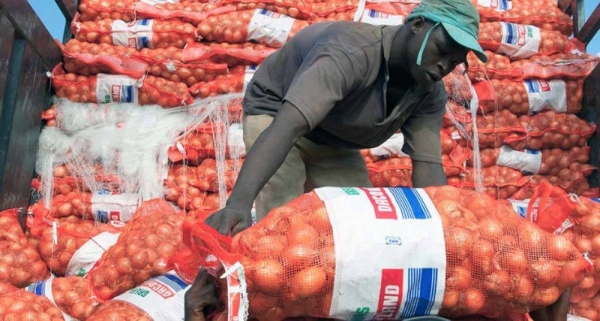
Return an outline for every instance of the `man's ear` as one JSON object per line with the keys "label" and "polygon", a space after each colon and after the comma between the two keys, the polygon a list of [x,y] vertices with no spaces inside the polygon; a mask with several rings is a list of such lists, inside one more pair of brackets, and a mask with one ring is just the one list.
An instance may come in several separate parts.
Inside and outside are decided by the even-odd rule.
{"label": "man's ear", "polygon": [[411,21],[411,28],[413,32],[415,34],[421,31],[425,25],[425,19],[421,16],[419,16],[417,17]]}

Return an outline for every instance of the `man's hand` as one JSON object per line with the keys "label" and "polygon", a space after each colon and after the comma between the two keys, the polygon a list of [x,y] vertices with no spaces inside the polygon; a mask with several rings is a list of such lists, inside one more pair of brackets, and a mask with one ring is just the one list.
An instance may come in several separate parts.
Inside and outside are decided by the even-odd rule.
{"label": "man's hand", "polygon": [[205,313],[222,309],[222,302],[219,300],[214,283],[213,277],[209,275],[206,269],[201,269],[198,274],[191,288],[186,292],[184,304],[185,321],[205,321]]}
{"label": "man's hand", "polygon": [[562,294],[556,302],[549,306],[530,312],[530,317],[535,321],[566,321],[570,303],[569,302],[571,292],[571,288]]}
{"label": "man's hand", "polygon": [[252,219],[250,211],[236,210],[230,208],[226,206],[226,207],[216,212],[210,216],[205,220],[205,223],[217,230],[220,233],[224,235],[229,235],[231,231],[231,236],[233,236],[247,228],[252,225]]}

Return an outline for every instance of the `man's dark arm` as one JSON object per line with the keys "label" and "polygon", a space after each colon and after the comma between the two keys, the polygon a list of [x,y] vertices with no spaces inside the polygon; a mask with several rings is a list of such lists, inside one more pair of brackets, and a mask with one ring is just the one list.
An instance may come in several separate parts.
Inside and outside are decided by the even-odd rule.
{"label": "man's dark arm", "polygon": [[413,161],[412,164],[413,167],[412,178],[413,187],[418,188],[426,187],[431,186],[436,186],[447,185],[447,180],[441,164],[437,163],[426,162],[420,161]]}

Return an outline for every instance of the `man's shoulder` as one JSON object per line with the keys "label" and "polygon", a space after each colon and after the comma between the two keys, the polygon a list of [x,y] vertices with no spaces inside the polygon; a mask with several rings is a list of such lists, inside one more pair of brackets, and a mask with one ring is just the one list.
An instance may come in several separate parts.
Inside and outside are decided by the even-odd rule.
{"label": "man's shoulder", "polygon": [[345,21],[329,23],[323,30],[316,44],[318,44],[337,47],[338,49],[343,50],[349,54],[353,54],[357,52],[368,50],[377,50],[378,48],[374,46],[382,41],[381,26],[376,26],[364,23]]}

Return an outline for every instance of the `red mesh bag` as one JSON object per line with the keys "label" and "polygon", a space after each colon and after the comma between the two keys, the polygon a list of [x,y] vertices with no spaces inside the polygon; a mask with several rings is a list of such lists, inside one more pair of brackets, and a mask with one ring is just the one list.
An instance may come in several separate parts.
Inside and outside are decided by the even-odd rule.
{"label": "red mesh bag", "polygon": [[[85,219],[93,219],[92,202],[92,193],[83,192],[81,193],[73,191],[66,194],[59,194],[52,198],[51,207],[49,213],[47,213],[48,217],[61,218],[72,216],[76,216]],[[42,215],[46,214],[43,207],[43,200],[42,200],[36,204],[35,210],[39,210]]]}
{"label": "red mesh bag", "polygon": [[[525,137],[527,134],[527,129],[522,126],[519,121],[519,118],[508,110],[499,110],[496,114],[480,115],[477,116],[476,123],[478,134],[479,146],[482,148],[492,147],[493,148],[504,145],[505,139],[510,136],[515,137]],[[473,134],[474,134],[472,121],[465,124],[465,131],[455,131],[462,137],[459,141],[461,145],[472,147],[473,143]]]}
{"label": "red mesh bag", "polygon": [[96,44],[84,42],[75,39],[71,39],[63,46],[60,42],[56,41],[63,53],[64,67],[67,72],[87,76],[95,75],[100,73],[117,74],[127,75],[133,78],[140,78],[145,74],[149,67],[147,63],[129,56],[133,53],[137,51],[133,48],[122,47],[105,44]]}
{"label": "red mesh bag", "polygon": [[583,94],[583,80],[534,80],[534,79],[522,81],[500,80],[494,79],[488,82],[484,81],[479,82],[474,85],[479,101],[479,107],[485,113],[497,110],[507,109],[517,115],[527,115],[546,110],[550,110],[563,113],[575,114],[579,112],[582,107],[581,103]]}
{"label": "red mesh bag", "polygon": [[0,282],[4,282],[9,283],[17,287],[23,287],[33,282],[47,278],[49,276],[49,272],[41,259],[34,246],[30,244],[17,219],[18,209],[9,209],[0,212]]}
{"label": "red mesh bag", "polygon": [[[567,36],[572,35],[573,23],[569,15],[558,8],[554,5],[549,5],[546,0],[541,0],[506,1],[489,1],[471,0],[477,4],[477,8],[482,22],[489,22],[500,21],[519,24],[536,26],[542,29],[554,31],[558,31]],[[509,4],[512,3],[512,8]]]}
{"label": "red mesh bag", "polygon": [[319,17],[326,17],[332,14],[340,12],[356,11],[358,7],[358,0],[335,0],[331,1],[314,1],[311,5],[312,11],[314,16]]}
{"label": "red mesh bag", "polygon": [[181,60],[187,62],[203,62],[226,63],[230,68],[239,65],[256,65],[261,63],[265,58],[277,49],[271,48],[259,43],[246,42],[240,44],[218,43],[195,43],[187,45],[183,50]]}
{"label": "red mesh bag", "polygon": [[155,199],[142,203],[119,237],[118,242],[106,251],[101,258],[87,276],[90,281],[95,294],[102,300],[108,300],[142,283],[152,277],[164,274],[168,271],[166,264],[172,255],[182,249],[181,236],[181,226],[183,222],[183,213],[177,213],[170,204],[162,199]]}
{"label": "red mesh bag", "polygon": [[[171,272],[164,275],[153,278],[146,281],[132,290],[118,296],[114,299],[105,303],[90,317],[86,320],[92,321],[119,320],[153,321],[156,320],[184,320],[184,294],[190,286],[176,274]],[[160,289],[160,294],[156,289]]]}
{"label": "red mesh bag", "polygon": [[[464,124],[471,123],[472,117],[470,113],[464,106],[459,103],[450,99],[446,105],[446,112],[444,116],[443,123],[443,127],[446,128],[452,126],[456,123]],[[460,138],[455,135],[456,139]],[[451,133],[451,138],[453,135]]]}
{"label": "red mesh bag", "polygon": [[73,275],[84,276],[107,249],[115,243],[122,228],[121,224],[105,224],[76,217],[69,217],[50,221],[46,219],[47,210],[35,205],[31,208],[37,221],[31,228],[32,234],[39,239],[37,249],[41,257],[52,273],[58,276],[68,276]]}
{"label": "red mesh bag", "polygon": [[[514,60],[530,58],[536,55],[548,55],[565,52],[571,47],[569,38],[557,31],[553,31],[541,29],[534,26],[499,22],[480,23],[479,37],[478,41],[481,45],[483,49],[488,50],[505,55]],[[516,39],[509,37],[516,33]]]}
{"label": "red mesh bag", "polygon": [[392,15],[398,15],[406,17],[421,3],[417,0],[401,0],[399,1],[393,0],[389,1],[367,1],[365,7],[365,8],[374,10]]}
{"label": "red mesh bag", "polygon": [[253,10],[239,11],[216,16],[212,16],[203,21],[198,25],[197,34],[203,41],[211,41],[233,43],[243,43],[249,41],[254,41],[262,43],[275,48],[281,47],[285,43],[299,31],[311,24],[307,21],[299,20],[264,9]]}
{"label": "red mesh bag", "polygon": [[527,126],[528,132],[526,136],[520,136],[512,135],[506,138],[505,142],[512,147],[519,150],[526,148],[537,150],[541,149],[558,148],[568,150],[576,146],[585,146],[587,141],[596,130],[596,125],[588,123],[584,120],[580,119],[575,115],[570,115],[557,113],[549,111],[531,116],[524,115],[519,117],[519,121],[523,126]]}
{"label": "red mesh bag", "polygon": [[97,21],[105,19],[121,20],[129,22],[135,20],[135,13],[133,9],[134,5],[138,0],[81,0],[78,7],[80,15],[79,19],[82,21]]}
{"label": "red mesh bag", "polygon": [[[234,123],[227,127],[222,123],[208,122],[199,126],[181,139],[171,147],[169,149],[169,159],[173,162],[177,162],[185,159],[194,164],[199,164],[204,158],[216,158],[216,148],[215,150],[216,141],[222,140],[226,146],[225,157],[229,159],[238,159],[245,156],[245,147],[242,136],[242,126],[238,123]],[[231,115],[230,118],[235,118],[235,115]]]}
{"label": "red mesh bag", "polygon": [[[497,165],[510,167],[519,170],[528,171],[535,174],[546,175],[557,175],[563,169],[569,169],[573,163],[585,164],[589,161],[590,146],[582,147],[576,146],[569,150],[564,150],[557,148],[534,151],[529,150],[522,152],[516,151],[506,145],[504,147],[496,149],[484,149],[480,151],[481,155],[481,162],[483,167],[488,167]],[[467,159],[467,166],[474,166],[474,162],[472,158]],[[533,171],[530,169],[537,169]]]}
{"label": "red mesh bag", "polygon": [[194,25],[176,20],[164,20],[143,19],[128,23],[120,20],[115,20],[107,19],[96,21],[79,22],[75,17],[71,25],[71,29],[75,39],[92,43],[115,45],[134,48],[140,50],[143,48],[166,48],[171,47],[184,48],[186,44],[195,42],[197,38],[195,33],[196,31]]}
{"label": "red mesh bag", "polygon": [[256,0],[226,0],[222,3],[235,5],[238,11],[260,9],[264,9],[281,14],[289,16],[296,19],[308,20],[312,15],[312,11],[311,6],[303,1],[296,1]]}
{"label": "red mesh bag", "polygon": [[111,75],[101,74],[89,77],[81,76],[71,73],[65,73],[59,65],[52,71],[52,85],[56,92],[57,97],[62,98],[66,98],[74,102],[85,103],[109,103],[113,102],[132,103],[137,103],[141,105],[147,105],[156,104],[166,108],[182,106],[191,104],[193,100],[186,85],[180,82],[175,82],[149,75],[144,77],[142,81],[130,77],[119,75]]}
{"label": "red mesh bag", "polygon": [[[565,289],[580,282],[591,265],[566,238],[553,235],[518,217],[510,205],[498,202],[482,194],[449,187],[435,187],[422,190],[396,189],[323,188],[304,195],[272,211],[261,222],[230,239],[219,234],[202,222],[184,222],[184,241],[201,258],[206,252],[213,253],[225,264],[230,288],[238,284],[243,273],[248,300],[231,292],[228,296],[229,318],[242,314],[247,303],[249,315],[258,319],[282,319],[286,317],[303,316],[348,319],[357,312],[353,293],[377,293],[369,299],[361,297],[361,306],[382,318],[399,314],[403,317],[436,314],[452,318],[469,315],[479,315],[496,318],[509,314],[529,311],[553,303]],[[433,260],[421,265],[414,265],[419,258],[403,259],[396,255],[397,248],[364,241],[382,233],[385,225],[393,230],[413,228],[414,223],[426,224],[435,222],[424,233],[414,233],[428,240],[428,252]],[[418,246],[410,238],[405,232],[400,243],[404,246]],[[528,269],[541,264],[550,264],[549,269]],[[433,250],[439,244],[432,238],[440,238],[440,253]],[[443,272],[438,276],[437,264],[444,265]],[[396,262],[391,265],[382,262],[392,258]],[[333,295],[343,289],[347,295]],[[396,296],[398,301],[384,300]]]}
{"label": "red mesh bag", "polygon": [[534,188],[543,181],[547,181],[556,186],[558,186],[567,192],[579,195],[590,189],[587,178],[597,169],[591,165],[585,164],[573,163],[569,168],[565,168],[558,171],[557,175],[533,175],[529,178],[531,183],[522,188],[521,193],[528,195],[532,194],[531,188]]}
{"label": "red mesh bag", "polygon": [[316,23],[330,21],[354,21],[356,12],[358,10],[354,9],[351,9],[351,10],[335,12],[335,11],[323,16],[315,16],[312,20],[313,23]]}
{"label": "red mesh bag", "polygon": [[56,109],[55,105],[52,105],[51,107],[47,109],[42,112],[42,117],[40,118],[46,122],[46,126],[51,127],[55,127],[56,125]]}
{"label": "red mesh bag", "polygon": [[464,74],[465,69],[463,65],[459,65],[449,74],[442,79],[447,93],[450,99],[456,102],[469,102],[473,97],[471,90],[471,86],[469,78]]}
{"label": "red mesh bag", "polygon": [[511,63],[509,58],[489,51],[485,51],[489,61],[486,63],[481,62],[472,52],[467,55],[469,66],[468,72],[469,76],[472,81],[477,81],[493,79],[510,79],[514,80],[533,79],[569,79],[574,80],[584,78],[588,76],[598,63],[599,59],[593,56],[587,54],[565,53],[554,54],[549,56],[539,55],[534,56],[528,59],[519,60]]}
{"label": "red mesh bag", "polygon": [[93,314],[101,303],[95,296],[91,288],[88,280],[77,276],[68,276],[70,277],[53,278],[35,283],[27,287],[27,291],[31,292],[41,297],[47,298],[51,303],[59,308],[64,313],[68,315],[64,318],[73,318],[79,320],[85,320]]}
{"label": "red mesh bag", "polygon": [[229,73],[225,74],[217,75],[214,80],[205,82],[200,82],[192,86],[189,90],[192,95],[200,98],[213,97],[215,96],[233,93],[241,93],[244,87],[246,68],[243,66],[238,66],[231,69]]}
{"label": "red mesh bag", "polygon": [[375,187],[408,187],[412,186],[412,163],[410,157],[402,157],[398,158],[393,158],[381,160],[367,165],[370,180]]}
{"label": "red mesh bag", "polygon": [[[525,176],[524,177],[520,171],[507,167],[501,166],[493,166],[491,167],[483,168],[481,174],[483,181],[484,192],[488,195],[496,199],[507,199],[517,192],[529,182],[529,177]],[[457,186],[462,188],[475,189],[477,176],[474,168],[467,168],[465,174],[460,177],[460,182]]]}
{"label": "red mesh bag", "polygon": [[0,283],[0,317],[4,320],[39,320],[61,321],[65,320],[59,308],[50,302],[47,298],[22,290],[17,289],[6,283]]}
{"label": "red mesh bag", "polygon": [[583,300],[576,304],[572,304],[570,310],[573,315],[585,318],[594,321],[600,320],[600,315],[598,311],[600,311],[600,291],[592,298],[587,299]]}

